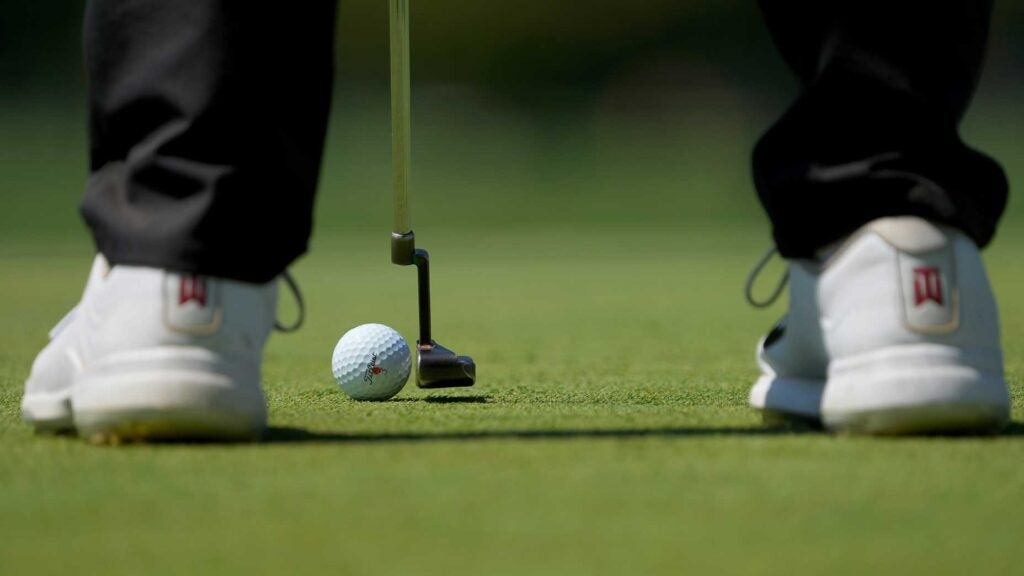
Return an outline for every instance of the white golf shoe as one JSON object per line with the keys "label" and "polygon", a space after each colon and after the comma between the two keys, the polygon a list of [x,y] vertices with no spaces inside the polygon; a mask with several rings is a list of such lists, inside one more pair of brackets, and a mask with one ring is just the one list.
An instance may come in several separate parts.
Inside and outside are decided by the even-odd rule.
{"label": "white golf shoe", "polygon": [[51,332],[51,343],[38,355],[27,383],[22,404],[23,418],[40,432],[76,429],[83,438],[100,442],[194,438],[224,440],[257,438],[266,427],[267,409],[259,378],[263,347],[274,325],[277,296],[277,283],[257,285],[133,266],[109,266],[102,256],[97,256],[83,298],[76,308]]}
{"label": "white golf shoe", "polygon": [[96,257],[80,303],[71,310],[49,333],[50,342],[35,359],[30,375],[26,383],[21,408],[23,419],[40,432],[69,432],[74,430],[71,402],[72,381],[80,369],[81,361],[74,342],[78,331],[78,321],[83,302],[89,301],[109,269],[103,257]]}
{"label": "white golf shoe", "polygon": [[[791,265],[792,287],[789,329],[779,337],[766,339],[761,357],[764,375],[750,394],[754,407],[807,417],[817,401],[823,423],[834,431],[875,434],[928,433],[995,430],[1009,420],[1010,400],[1004,377],[997,306],[977,247],[961,232],[912,217],[884,218],[868,224],[841,244],[819,267]],[[808,375],[820,375],[822,349],[828,361],[824,389],[806,385]],[[806,318],[818,313],[817,326]]]}
{"label": "white golf shoe", "polygon": [[790,308],[788,313],[757,345],[757,361],[762,374],[750,391],[750,404],[763,412],[768,420],[777,417],[816,420],[820,419],[821,400],[827,377],[828,357],[820,324],[816,295],[819,265],[813,261],[791,260],[788,268]]}

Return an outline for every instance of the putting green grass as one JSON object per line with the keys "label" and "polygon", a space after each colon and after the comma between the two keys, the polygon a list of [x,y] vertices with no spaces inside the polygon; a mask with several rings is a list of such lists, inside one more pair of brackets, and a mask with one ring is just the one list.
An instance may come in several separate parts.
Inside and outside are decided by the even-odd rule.
{"label": "putting green grass", "polygon": [[[0,555],[11,574],[102,570],[109,574],[252,573],[498,574],[749,573],[917,573],[1011,572],[1021,569],[1017,551],[1024,528],[1024,427],[1017,425],[998,438],[855,439],[763,425],[744,403],[754,373],[752,343],[775,316],[744,307],[739,290],[757,242],[707,234],[571,235],[549,230],[477,239],[453,235],[427,244],[436,254],[436,310],[438,339],[477,358],[481,380],[475,389],[447,393],[406,390],[392,402],[360,405],[338,393],[328,373],[332,343],[346,327],[369,321],[389,322],[411,338],[415,333],[412,271],[387,266],[381,239],[339,238],[297,267],[312,315],[300,335],[275,338],[268,350],[266,376],[273,426],[264,445],[94,448],[71,438],[35,438],[17,419],[20,383],[48,325],[73,300],[88,258],[7,259],[0,298],[20,302],[3,329],[0,368]],[[1018,399],[1022,394],[1024,275],[1008,245],[990,255],[1004,307],[1011,381]]]}
{"label": "putting green grass", "polygon": [[[559,189],[600,191],[574,202],[529,185],[534,169],[511,165],[527,156],[493,154],[506,164],[467,166],[458,183],[466,203],[450,214],[417,198],[420,242],[434,254],[435,330],[439,341],[478,360],[480,384],[469,390],[425,393],[411,386],[390,402],[366,404],[344,398],[331,381],[329,359],[334,342],[348,327],[382,321],[415,338],[414,272],[387,264],[386,199],[367,203],[356,189],[347,200],[324,196],[312,253],[294,268],[307,297],[309,320],[300,334],[274,337],[267,352],[265,377],[273,425],[264,444],[94,447],[73,438],[35,437],[19,420],[21,385],[46,332],[77,299],[91,258],[71,205],[80,176],[43,173],[64,195],[6,198],[9,228],[0,256],[0,572],[7,574],[552,574],[1018,574],[1024,522],[1024,425],[1015,423],[998,437],[880,439],[836,437],[814,430],[764,425],[746,405],[755,341],[785,309],[753,311],[742,301],[743,280],[768,243],[768,230],[742,189],[725,198],[657,192],[675,166],[628,168],[644,151],[612,163],[593,150],[559,165],[591,166],[594,171],[550,170]],[[986,254],[1004,314],[1004,337],[1016,422],[1024,418],[1024,219],[1010,214],[999,243]],[[697,180],[720,178],[726,190],[742,186],[746,135],[703,157],[726,174]],[[324,190],[362,180],[375,196],[387,192],[386,171],[352,162],[325,174]],[[26,152],[8,164],[13,182],[29,182],[35,155]],[[424,167],[424,190],[442,190],[444,169]],[[480,133],[449,153],[489,154],[472,145],[489,141]],[[638,184],[616,204],[612,191],[628,181]],[[676,210],[697,214],[679,225],[668,225]],[[336,135],[332,151],[346,150],[346,139]],[[386,136],[370,152],[387,154]],[[44,222],[23,221],[45,211]],[[75,167],[72,154],[59,162]]]}

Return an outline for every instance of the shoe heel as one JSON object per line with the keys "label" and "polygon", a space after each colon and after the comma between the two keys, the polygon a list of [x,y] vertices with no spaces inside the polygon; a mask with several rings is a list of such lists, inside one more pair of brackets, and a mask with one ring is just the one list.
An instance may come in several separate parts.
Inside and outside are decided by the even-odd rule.
{"label": "shoe heel", "polygon": [[266,403],[259,382],[259,367],[247,362],[230,362],[203,348],[164,347],[155,349],[139,350],[109,358],[86,371],[76,379],[72,400],[75,426],[82,438],[99,443],[117,444],[124,442],[171,440],[249,441],[258,439],[265,429],[267,421]]}
{"label": "shoe heel", "polygon": [[975,433],[995,431],[1007,423],[1010,416],[1010,398],[1003,375],[1001,355],[997,351],[961,348],[931,344],[890,347],[830,363],[828,383],[822,401],[823,422],[829,429],[840,432],[887,435],[931,433]]}

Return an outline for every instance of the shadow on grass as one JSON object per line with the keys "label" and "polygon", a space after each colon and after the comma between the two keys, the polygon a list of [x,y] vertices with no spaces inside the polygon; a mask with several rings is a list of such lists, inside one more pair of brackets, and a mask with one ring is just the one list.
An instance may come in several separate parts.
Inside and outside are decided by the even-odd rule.
{"label": "shadow on grass", "polygon": [[[830,436],[821,427],[805,421],[797,421],[786,424],[766,424],[762,426],[736,427],[670,427],[618,429],[614,428],[597,429],[577,428],[558,429],[496,430],[437,432],[372,433],[320,432],[293,427],[270,426],[261,439],[263,444],[298,444],[444,442],[502,440],[540,441],[547,440],[639,439],[646,438],[680,439],[714,437],[791,437],[807,435]],[[997,433],[967,434],[949,434],[861,437],[878,442],[901,442],[919,440],[997,440],[1001,438],[1018,439],[1024,437],[1024,422],[1012,422]],[[225,441],[190,439],[186,440],[150,440],[148,444],[194,446],[222,446]],[[58,435],[71,440],[74,435]]]}
{"label": "shadow on grass", "polygon": [[438,396],[419,398],[395,398],[384,401],[381,403],[419,403],[442,404],[485,404],[490,402],[490,397],[481,395],[474,396]]}
{"label": "shadow on grass", "polygon": [[[723,436],[749,437],[766,436],[790,436],[812,434],[827,434],[821,427],[805,420],[796,422],[747,427],[672,427],[615,429],[582,429],[492,430],[477,431],[381,433],[316,432],[294,427],[270,427],[264,435],[263,441],[270,444],[307,443],[352,443],[431,442],[487,440],[570,440],[660,438],[693,438]],[[1024,436],[1024,423],[1012,422],[998,433],[980,434],[913,435],[875,438],[875,440],[888,440],[895,441],[931,438],[954,440]],[[457,399],[464,402],[473,400]],[[438,400],[457,400],[450,398]]]}
{"label": "shadow on grass", "polygon": [[677,427],[626,429],[549,429],[527,430],[499,430],[450,432],[369,433],[315,432],[299,428],[283,427],[270,427],[262,439],[267,443],[334,443],[441,442],[445,441],[498,440],[566,440],[599,439],[664,438],[683,438],[721,436],[760,436],[820,433],[821,429],[800,425],[785,426],[745,427]]}

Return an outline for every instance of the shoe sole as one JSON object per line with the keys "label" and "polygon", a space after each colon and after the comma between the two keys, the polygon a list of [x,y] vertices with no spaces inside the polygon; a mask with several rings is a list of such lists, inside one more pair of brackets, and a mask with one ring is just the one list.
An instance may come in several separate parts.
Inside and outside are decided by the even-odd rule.
{"label": "shoe sole", "polygon": [[954,433],[983,433],[996,431],[1007,423],[1010,417],[1009,393],[1003,375],[999,352],[964,349],[932,344],[923,344],[887,348],[847,359],[833,361],[822,402],[823,423],[832,431],[857,434],[888,435]]}
{"label": "shoe sole", "polygon": [[207,349],[168,347],[120,354],[109,358],[86,371],[76,379],[72,400],[75,427],[81,437],[93,443],[114,444],[153,441],[253,441],[259,439],[266,427],[267,419],[266,403],[259,383],[258,367],[226,363]]}
{"label": "shoe sole", "polygon": [[823,379],[809,379],[763,375],[751,388],[749,399],[750,405],[764,414],[766,421],[770,422],[792,420],[819,421],[821,416],[821,402],[825,383]]}
{"label": "shoe sole", "polygon": [[57,434],[70,432],[74,430],[70,396],[69,392],[47,393],[25,394],[21,404],[22,419],[34,428],[37,433],[50,434]]}

